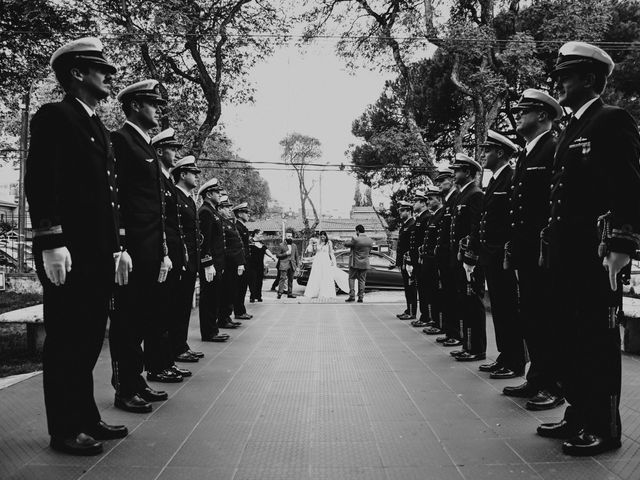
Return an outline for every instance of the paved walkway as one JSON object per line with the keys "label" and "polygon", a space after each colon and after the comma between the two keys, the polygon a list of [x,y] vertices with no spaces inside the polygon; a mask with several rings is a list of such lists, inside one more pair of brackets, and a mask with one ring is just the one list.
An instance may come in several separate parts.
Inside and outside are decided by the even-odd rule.
{"label": "paved walkway", "polygon": [[[640,479],[640,362],[634,357],[624,358],[625,382],[623,396],[624,448],[597,458],[574,459],[561,455],[559,442],[538,437],[533,433],[539,421],[559,418],[560,409],[539,417],[522,408],[522,403],[500,395],[502,386],[516,382],[490,380],[473,365],[455,363],[432,339],[395,318],[401,304],[279,304],[269,302],[250,306],[255,318],[233,333],[233,340],[225,344],[203,344],[193,339],[192,348],[205,351],[206,359],[193,366],[194,376],[181,384],[166,386],[171,398],[148,415],[131,414],[113,409],[108,350],[104,350],[96,370],[96,396],[106,422],[127,424],[132,432],[125,440],[106,442],[106,452],[98,458],[79,458],[55,454],[47,448],[40,375],[0,391],[0,479],[128,479],[199,480],[412,479],[423,480],[542,479]],[[191,337],[196,339],[196,315]]]}

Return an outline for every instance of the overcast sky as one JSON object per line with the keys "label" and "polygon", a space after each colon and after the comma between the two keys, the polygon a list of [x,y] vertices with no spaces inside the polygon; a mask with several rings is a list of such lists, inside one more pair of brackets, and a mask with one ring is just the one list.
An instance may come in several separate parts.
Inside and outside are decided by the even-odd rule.
{"label": "overcast sky", "polygon": [[[318,163],[348,164],[351,160],[345,153],[350,144],[358,141],[351,133],[351,123],[365,110],[366,106],[376,101],[389,75],[362,69],[354,72],[347,69],[343,60],[334,55],[334,40],[319,40],[302,52],[293,44],[280,48],[275,55],[255,67],[252,76],[256,88],[255,103],[251,105],[226,106],[222,115],[225,131],[234,142],[239,154],[250,161],[280,161],[281,150],[279,142],[287,133],[296,132],[318,138],[322,145],[323,156]],[[347,172],[322,173],[322,210],[327,214],[347,216],[352,203],[356,180]],[[291,172],[261,171],[261,175],[269,182],[272,197],[284,207],[297,210],[300,205],[297,180]],[[319,208],[319,188],[316,184],[314,200]],[[374,202],[384,201],[382,195],[374,195]]]}

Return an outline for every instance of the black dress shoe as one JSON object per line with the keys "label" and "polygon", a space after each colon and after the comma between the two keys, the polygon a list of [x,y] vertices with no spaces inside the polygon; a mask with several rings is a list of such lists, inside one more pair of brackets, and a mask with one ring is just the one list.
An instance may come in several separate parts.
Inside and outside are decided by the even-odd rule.
{"label": "black dress shoe", "polygon": [[452,357],[456,357],[463,354],[467,352],[467,351],[463,349],[461,350],[450,351],[449,353]]}
{"label": "black dress shoe", "polygon": [[355,300],[355,298],[353,297],[348,297],[346,300],[345,298],[345,302],[354,302]]}
{"label": "black dress shoe", "polygon": [[407,314],[398,315],[398,318],[401,320],[414,320],[416,319],[415,315],[412,315],[407,313]]}
{"label": "black dress shoe", "polygon": [[72,455],[87,456],[97,455],[103,452],[103,444],[85,433],[81,433],[76,436],[66,437],[52,436],[50,442],[50,447],[54,450]]}
{"label": "black dress shoe", "polygon": [[486,359],[486,354],[473,354],[469,352],[466,352],[462,354],[455,357],[454,357],[456,361],[464,362],[468,362],[484,360]]}
{"label": "black dress shoe", "polygon": [[250,303],[254,303],[255,301],[252,297],[250,300]]}
{"label": "black dress shoe", "polygon": [[437,327],[436,322],[433,320],[429,320],[426,322],[427,326],[432,327]]}
{"label": "black dress shoe", "polygon": [[564,442],[562,447],[563,453],[573,456],[592,456],[612,450],[620,448],[621,444],[620,440],[616,438],[607,438],[586,432],[587,431],[582,431],[580,434]]}
{"label": "black dress shoe", "polygon": [[363,303],[363,298],[358,298],[357,303]]}
{"label": "black dress shoe", "polygon": [[253,316],[247,313],[245,313],[241,315],[236,315],[235,318],[237,320],[249,320],[253,318]]}
{"label": "black dress shoe", "polygon": [[411,322],[411,324],[412,326],[418,328],[423,328],[428,326],[428,324],[427,323],[420,320],[415,320]]}
{"label": "black dress shoe", "polygon": [[206,355],[202,352],[195,351],[189,350],[186,352],[193,356],[199,358],[204,358],[205,356]]}
{"label": "black dress shoe", "polygon": [[436,342],[441,344],[448,340],[449,340],[449,338],[445,336],[441,337],[436,338]]}
{"label": "black dress shoe", "polygon": [[526,382],[525,382],[520,385],[516,386],[508,386],[503,388],[503,394],[510,397],[527,398],[535,396],[538,392],[538,390],[531,386]]}
{"label": "black dress shoe", "polygon": [[180,368],[176,365],[171,366],[171,370],[180,375],[183,377],[188,377],[192,376],[192,372],[189,370]]}
{"label": "black dress shoe", "polygon": [[137,394],[129,397],[125,397],[117,395],[116,394],[114,404],[116,408],[134,413],[148,413],[152,411],[152,407],[150,403],[142,398]]}
{"label": "black dress shoe", "polygon": [[463,343],[459,340],[454,338],[449,338],[442,342],[442,346],[447,347],[455,347],[463,345],[461,344]]}
{"label": "black dress shoe", "polygon": [[138,396],[145,401],[148,402],[166,401],[168,398],[168,393],[164,391],[158,391],[153,389],[149,387],[147,387],[138,393]]}
{"label": "black dress shoe", "polygon": [[283,294],[277,294],[277,299],[281,299],[282,295]]}
{"label": "black dress shoe", "polygon": [[101,421],[92,428],[86,433],[92,437],[97,440],[109,440],[123,438],[128,435],[128,430],[126,426],[120,425],[109,425],[102,421]]}
{"label": "black dress shoe", "polygon": [[[202,341],[207,342],[223,342],[227,341],[230,337],[226,334],[219,334],[208,338],[202,339]],[[228,327],[231,328],[237,328],[235,327]]]}
{"label": "black dress shoe", "polygon": [[499,363],[497,362],[491,362],[493,363],[483,364],[479,366],[479,371],[486,372],[493,372],[499,370],[501,367]]}
{"label": "black dress shoe", "polygon": [[568,439],[574,437],[579,434],[580,428],[577,426],[569,423],[563,419],[559,422],[553,423],[543,423],[537,427],[537,434],[543,437],[559,439]]}
{"label": "black dress shoe", "polygon": [[219,323],[218,328],[227,329],[233,329],[238,328],[239,325],[229,322],[225,322],[227,323],[220,324]]}
{"label": "black dress shoe", "polygon": [[259,302],[263,302],[263,300],[264,299],[260,298],[256,300]]}
{"label": "black dress shoe", "polygon": [[193,363],[199,362],[199,358],[186,352],[176,356],[174,360],[178,362]]}
{"label": "black dress shoe", "polygon": [[428,335],[438,335],[442,333],[442,330],[436,327],[431,327],[431,326],[423,329],[423,333],[427,334]]}
{"label": "black dress shoe", "polygon": [[404,311],[404,312],[397,314],[396,313],[396,317],[400,318],[404,316],[410,315],[411,314],[407,311]]}
{"label": "black dress shoe", "polygon": [[517,372],[506,367],[502,367],[494,371],[490,374],[490,378],[495,379],[507,379],[514,378],[518,376],[522,375],[523,372]]}
{"label": "black dress shoe", "polygon": [[164,383],[179,383],[183,381],[183,376],[170,369],[166,369],[159,372],[147,372],[147,380],[150,381]]}
{"label": "black dress shoe", "polygon": [[541,390],[532,398],[526,402],[525,407],[526,409],[534,411],[539,411],[552,409],[562,405],[565,403],[565,399],[561,396],[553,394],[550,392],[545,390]]}
{"label": "black dress shoe", "polygon": [[236,325],[238,327],[242,325],[242,322],[231,321],[227,322],[233,324],[231,325]]}
{"label": "black dress shoe", "polygon": [[297,297],[295,296],[297,295],[289,294],[288,294],[287,297],[288,298],[292,299]]}

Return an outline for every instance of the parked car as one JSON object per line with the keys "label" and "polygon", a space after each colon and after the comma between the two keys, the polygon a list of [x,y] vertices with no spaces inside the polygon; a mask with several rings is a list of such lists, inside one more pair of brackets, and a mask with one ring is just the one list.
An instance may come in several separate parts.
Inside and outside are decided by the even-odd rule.
{"label": "parked car", "polygon": [[[367,274],[366,283],[366,289],[403,289],[402,275],[393,258],[380,252],[371,251],[370,256],[370,263],[371,267]],[[313,258],[311,257],[302,258],[299,275],[296,282],[300,285],[306,286],[308,282]],[[344,271],[348,273],[349,269],[349,259],[350,251],[346,249],[335,252],[337,266]]]}

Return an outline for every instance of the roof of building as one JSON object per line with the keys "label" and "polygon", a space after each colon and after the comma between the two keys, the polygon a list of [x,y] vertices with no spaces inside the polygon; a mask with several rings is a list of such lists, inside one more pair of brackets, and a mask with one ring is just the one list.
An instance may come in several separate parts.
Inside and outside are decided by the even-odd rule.
{"label": "roof of building", "polygon": [[[359,224],[363,225],[366,231],[384,231],[384,226],[379,220],[364,220],[344,218],[331,218],[327,219],[321,219],[319,224],[316,228],[317,231],[350,231],[355,230],[355,226]],[[251,230],[258,229],[265,231],[281,231],[283,222],[286,228],[292,228],[296,230],[302,230],[304,227],[302,220],[297,218],[283,220],[277,218],[273,219],[260,220],[252,222],[247,222],[246,227]],[[313,224],[312,219],[309,224]]]}
{"label": "roof of building", "polygon": [[0,206],[2,207],[6,207],[17,208],[18,206],[18,204],[11,200],[4,199],[0,199]]}

